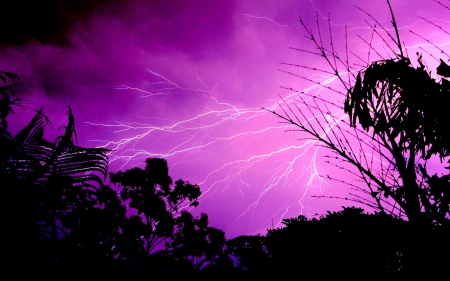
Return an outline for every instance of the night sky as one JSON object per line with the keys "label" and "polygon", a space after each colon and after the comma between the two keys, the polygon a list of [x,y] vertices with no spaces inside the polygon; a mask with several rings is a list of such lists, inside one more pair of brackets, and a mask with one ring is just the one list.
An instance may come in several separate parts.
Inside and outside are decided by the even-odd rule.
{"label": "night sky", "polygon": [[[300,132],[285,132],[294,128],[281,123],[276,116],[261,109],[263,107],[275,109],[280,99],[293,93],[279,86],[320,94],[324,99],[343,102],[343,97],[305,80],[286,74],[278,69],[290,71],[343,90],[331,75],[279,64],[284,62],[326,69],[325,61],[314,55],[293,50],[288,47],[316,51],[299,22],[299,17],[316,32],[316,15],[317,11],[325,41],[329,42],[328,16],[330,15],[333,41],[339,53],[345,51],[345,26],[348,26],[348,49],[367,61],[368,48],[357,35],[369,41],[373,31],[364,20],[374,25],[373,20],[354,6],[358,6],[371,14],[385,27],[392,31],[391,18],[386,1],[329,0],[201,1],[182,0],[160,1],[46,1],[44,5],[33,1],[10,1],[1,4],[5,16],[0,19],[0,69],[18,74],[23,82],[15,90],[30,108],[43,107],[53,124],[47,128],[47,139],[53,139],[67,120],[67,106],[70,105],[75,115],[79,145],[88,147],[101,146],[115,150],[109,155],[111,172],[144,165],[146,157],[162,157],[167,159],[173,180],[182,179],[200,185],[203,195],[194,213],[207,212],[211,225],[224,230],[229,238],[244,234],[265,233],[267,228],[280,226],[281,219],[303,214],[310,217],[351,203],[341,200],[311,198],[315,195],[347,196],[349,188],[325,179],[328,174],[338,175],[352,181],[352,175],[335,169],[323,161],[328,150],[316,146]],[[450,11],[433,0],[404,1],[391,0],[399,27],[401,39],[410,57],[415,58],[415,52],[421,52],[431,71],[435,73],[437,61],[424,51],[445,58],[438,50],[408,31],[413,30],[449,53],[450,35],[420,18],[424,18],[450,32]],[[31,117],[33,112],[16,108],[17,117],[10,117],[12,133],[17,132]],[[374,45],[381,53],[387,54],[382,41],[374,36]],[[364,64],[354,56],[350,56],[353,63]],[[372,52],[370,60],[380,59]],[[449,7],[450,1],[440,0]]]}

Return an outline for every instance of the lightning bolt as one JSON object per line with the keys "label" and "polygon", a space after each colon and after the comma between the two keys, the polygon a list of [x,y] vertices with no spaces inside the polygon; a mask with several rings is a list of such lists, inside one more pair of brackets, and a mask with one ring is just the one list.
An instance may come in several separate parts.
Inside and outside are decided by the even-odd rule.
{"label": "lightning bolt", "polygon": [[[305,212],[309,215],[317,213],[311,206],[311,194],[321,193],[333,187],[326,176],[322,158],[323,149],[316,140],[302,139],[296,142],[285,131],[296,129],[288,124],[277,124],[277,120],[270,111],[281,110],[280,103],[276,102],[265,106],[266,110],[259,108],[247,108],[220,100],[216,94],[220,82],[210,88],[203,80],[195,67],[195,76],[200,87],[191,87],[178,82],[152,69],[147,69],[151,80],[146,89],[123,85],[116,87],[116,91],[127,91],[139,96],[143,103],[153,103],[155,99],[175,96],[185,103],[195,107],[187,113],[182,111],[178,116],[133,116],[134,121],[116,121],[112,123],[92,122],[85,123],[111,134],[110,139],[90,140],[112,150],[109,156],[111,169],[119,170],[142,165],[144,159],[150,157],[162,157],[167,159],[171,169],[172,177],[187,179],[200,185],[202,192],[200,201],[205,203],[222,199],[240,203],[229,207],[236,209],[229,223],[236,224],[243,221],[251,227],[255,224],[259,228],[269,228],[274,218],[278,218],[275,226],[279,226],[286,215],[296,216]],[[318,83],[311,86],[306,86],[301,90],[293,90],[283,97],[283,103],[292,106],[298,104],[299,109],[307,112],[305,105],[300,101],[313,102],[313,96],[321,97],[331,103],[342,104],[342,97],[330,93],[327,87],[340,88],[335,75],[318,73],[301,67],[289,67],[289,71],[297,71],[300,75]],[[326,120],[323,137],[348,118],[337,109],[327,115],[312,113],[306,117],[308,121]],[[281,24],[268,17],[243,14],[255,20],[266,20],[281,28],[292,26]],[[425,42],[404,47],[415,52],[421,47],[433,47]],[[424,24],[423,19],[400,28],[404,29]],[[389,165],[379,157],[374,157],[373,161],[381,165]],[[359,26],[348,30],[357,32],[371,27]],[[280,194],[289,197],[280,203],[270,199],[275,198],[280,201]],[[449,42],[439,42],[437,46],[442,47],[449,46]],[[364,155],[355,153],[355,157],[364,157]],[[261,216],[262,220],[255,221],[256,216]],[[262,211],[270,209],[266,214]]]}
{"label": "lightning bolt", "polygon": [[[235,218],[235,222],[243,218],[250,210],[253,218],[257,210],[265,209],[260,200],[276,190],[295,191],[304,189],[295,200],[299,206],[297,212],[303,212],[305,198],[311,188],[315,188],[314,183],[320,188],[325,182],[319,174],[316,162],[318,149],[313,141],[302,142],[297,145],[286,145],[285,130],[289,130],[290,126],[277,124],[274,116],[260,108],[240,108],[229,103],[218,100],[214,95],[214,91],[207,87],[196,71],[196,76],[202,87],[196,88],[181,86],[170,79],[155,71],[148,69],[153,81],[148,84],[150,89],[143,89],[122,85],[114,88],[119,91],[128,91],[136,94],[145,102],[152,103],[150,99],[184,93],[186,99],[201,99],[203,105],[196,114],[184,119],[175,121],[151,116],[140,116],[140,119],[154,118],[146,121],[134,122],[117,121],[109,124],[98,122],[85,122],[90,126],[95,126],[113,133],[114,139],[90,140],[101,143],[101,147],[110,148],[110,166],[119,170],[141,165],[146,157],[160,157],[167,158],[172,170],[178,168],[185,170],[189,165],[206,164],[210,166],[201,173],[193,171],[192,175],[175,175],[199,184],[202,190],[200,201],[213,200],[218,196],[224,197],[231,187],[248,203]],[[280,106],[275,102],[267,108],[275,110]],[[294,100],[297,94],[291,94],[285,98]],[[320,90],[320,87],[314,86],[306,91]],[[262,178],[257,184],[252,177]],[[274,145],[265,145],[266,142],[275,142]],[[164,125],[152,124],[153,120]],[[306,159],[312,154],[312,161]],[[161,142],[167,145],[161,146]]]}

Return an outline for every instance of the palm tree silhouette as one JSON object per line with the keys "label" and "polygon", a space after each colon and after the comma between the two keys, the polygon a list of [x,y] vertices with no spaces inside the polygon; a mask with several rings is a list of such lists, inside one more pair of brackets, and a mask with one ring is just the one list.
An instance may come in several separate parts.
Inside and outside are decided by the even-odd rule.
{"label": "palm tree silhouette", "polygon": [[16,74],[5,72],[0,72],[0,78],[3,82],[0,88],[0,92],[3,98],[0,102],[0,175],[8,213],[6,220],[11,233],[11,238],[40,241],[58,240],[68,233],[71,227],[75,227],[76,221],[67,219],[67,215],[82,210],[98,207],[97,192],[104,187],[103,180],[106,176],[108,163],[107,150],[102,148],[83,148],[73,144],[76,138],[75,121],[72,111],[69,106],[68,115],[68,124],[64,128],[64,134],[56,138],[55,142],[50,142],[44,139],[44,127],[51,122],[40,108],[27,126],[14,136],[9,133],[7,125],[7,117],[10,113],[14,113],[13,106],[22,106],[19,98],[11,99],[14,95],[13,86],[19,82],[19,78]]}

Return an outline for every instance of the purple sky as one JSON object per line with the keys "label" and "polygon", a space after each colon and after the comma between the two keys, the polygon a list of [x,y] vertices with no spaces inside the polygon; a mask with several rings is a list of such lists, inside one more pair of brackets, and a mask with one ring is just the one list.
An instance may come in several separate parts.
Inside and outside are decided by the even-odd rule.
{"label": "purple sky", "polygon": [[[297,19],[301,16],[306,24],[315,30],[316,11],[320,13],[322,32],[329,37],[326,19],[331,13],[332,33],[337,50],[344,50],[344,26],[348,25],[349,49],[366,59],[368,49],[357,35],[369,40],[372,32],[363,19],[374,22],[353,5],[359,6],[370,13],[387,28],[391,28],[389,10],[385,1],[327,1],[323,0],[271,1],[174,1],[102,1],[87,6],[61,7],[54,12],[61,25],[43,40],[28,38],[14,44],[1,44],[1,69],[17,73],[23,81],[16,91],[34,108],[44,107],[53,124],[47,131],[47,138],[53,138],[66,121],[67,104],[72,107],[76,120],[79,144],[83,146],[105,146],[116,150],[110,156],[110,172],[142,165],[146,157],[165,157],[169,162],[171,176],[176,180],[180,178],[200,185],[203,193],[200,205],[194,212],[208,212],[211,225],[223,229],[229,238],[244,234],[264,233],[267,228],[280,225],[281,219],[303,214],[309,216],[339,209],[348,202],[329,199],[314,199],[312,195],[347,195],[348,188],[321,178],[330,173],[338,173],[322,160],[327,151],[299,139],[306,136],[298,132],[288,132],[274,115],[263,111],[261,107],[273,107],[280,99],[278,94],[284,97],[291,94],[279,86],[320,93],[326,99],[340,101],[343,97],[277,70],[284,69],[324,82],[330,77],[307,70],[299,71],[279,64],[283,62],[326,68],[324,61],[317,57],[288,49],[292,47],[314,51],[314,46]],[[449,52],[449,35],[419,18],[424,17],[450,32],[450,12],[432,0],[409,1],[391,0],[402,37],[411,59],[420,46],[433,54],[438,52],[423,40],[411,34],[410,29],[426,37]],[[12,131],[17,131],[32,114],[17,109],[19,118],[11,118]],[[424,53],[424,57],[434,74],[436,62]],[[351,174],[341,174],[350,180]],[[384,53],[378,38],[379,50]],[[448,6],[450,1],[440,0]]]}

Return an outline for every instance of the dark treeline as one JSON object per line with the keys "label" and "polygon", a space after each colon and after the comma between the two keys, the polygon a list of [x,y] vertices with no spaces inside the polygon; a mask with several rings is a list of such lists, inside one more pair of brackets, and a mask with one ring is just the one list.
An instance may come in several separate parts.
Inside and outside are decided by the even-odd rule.
{"label": "dark treeline", "polygon": [[444,270],[449,259],[441,256],[450,249],[448,239],[449,230],[441,228],[418,228],[410,223],[382,213],[367,214],[362,209],[353,207],[344,207],[342,211],[329,213],[317,219],[308,219],[303,216],[283,220],[284,228],[269,229],[267,235],[248,236],[238,237],[229,241],[228,246],[230,250],[238,259],[238,267],[256,274],[277,272],[282,273],[288,272],[294,274],[299,272],[314,273],[320,276],[326,274],[367,276],[369,273],[373,275],[408,274],[416,272],[428,272],[433,273]]}
{"label": "dark treeline", "polygon": [[[284,228],[269,229],[266,235],[241,236],[227,241],[224,232],[208,225],[208,215],[195,217],[186,211],[178,212],[181,206],[198,206],[200,187],[180,179],[174,182],[170,176],[167,163],[164,159],[148,158],[144,167],[108,174],[114,188],[103,184],[107,174],[107,149],[85,148],[75,145],[75,119],[69,107],[68,122],[62,135],[52,143],[43,138],[45,125],[50,122],[42,110],[37,110],[34,119],[14,137],[8,132],[7,117],[21,101],[14,96],[13,85],[19,82],[19,77],[13,73],[1,72],[2,85],[0,89],[3,98],[0,102],[1,126],[1,168],[0,172],[5,210],[2,221],[4,232],[3,253],[6,258],[5,268],[20,274],[44,274],[55,273],[116,275],[125,273],[131,276],[179,275],[200,276],[247,276],[274,273],[313,274],[413,274],[417,272],[433,273],[446,270],[450,245],[448,224],[417,224],[399,219],[382,212],[372,214],[364,213],[362,209],[351,207],[316,218],[308,219],[303,216],[283,220]],[[126,216],[126,205],[136,210],[138,215]]]}

